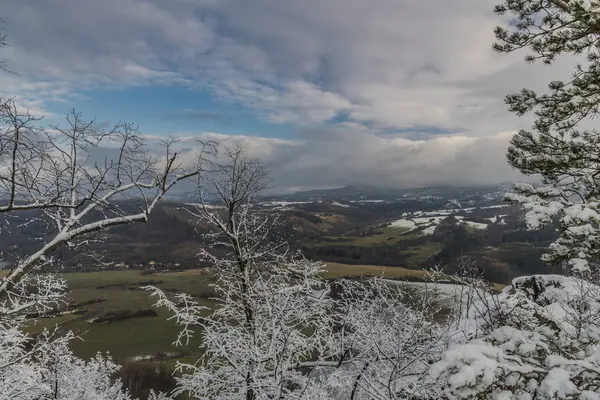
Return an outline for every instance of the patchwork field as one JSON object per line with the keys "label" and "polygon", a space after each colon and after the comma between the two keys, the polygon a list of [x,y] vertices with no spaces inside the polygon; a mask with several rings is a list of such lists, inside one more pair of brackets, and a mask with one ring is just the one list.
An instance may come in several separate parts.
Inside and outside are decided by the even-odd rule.
{"label": "patchwork field", "polygon": [[[347,249],[349,253],[372,254],[387,253],[396,255],[385,258],[373,256],[368,259],[359,259],[360,264],[378,261],[384,263],[398,262],[401,266],[419,270],[422,262],[436,254],[441,250],[440,242],[431,240],[419,229],[389,225],[382,227],[369,229],[360,234],[343,236],[325,236],[316,244],[317,248],[326,248]],[[317,254],[317,258],[323,258],[324,254]],[[324,258],[329,261],[339,261],[330,259]],[[347,261],[341,258],[341,262]]]}
{"label": "patchwork field", "polygon": [[419,235],[409,233],[410,229],[401,227],[388,226],[388,227],[379,228],[371,231],[363,236],[325,236],[322,241],[322,244],[329,244],[333,242],[345,245],[354,246],[372,246],[391,245],[396,244],[401,241],[417,237]]}
{"label": "patchwork field", "polygon": [[[172,321],[168,321],[169,314],[166,310],[153,307],[153,301],[148,292],[140,289],[141,285],[152,284],[164,290],[175,290],[201,296],[207,292],[212,275],[197,271],[193,273],[166,273],[153,276],[143,275],[137,271],[105,271],[99,272],[65,274],[70,290],[69,299],[78,302],[84,302],[99,299],[105,300],[83,307],[88,311],[82,315],[69,314],[42,320],[30,328],[34,332],[42,328],[60,325],[61,329],[70,330],[80,335],[82,340],[73,341],[73,349],[80,356],[89,357],[100,351],[108,351],[120,362],[136,356],[178,352],[190,353],[196,351],[199,344],[199,339],[184,347],[177,347],[172,344],[179,330]],[[144,309],[153,308],[159,314],[154,317],[136,317],[108,323],[94,323],[90,321],[94,318],[109,312]],[[209,300],[197,299],[202,303],[210,306]]]}
{"label": "patchwork field", "polygon": [[[61,329],[70,330],[80,335],[81,339],[73,342],[73,349],[78,355],[84,357],[91,357],[99,351],[108,351],[118,362],[124,362],[140,356],[152,356],[158,353],[181,353],[188,357],[198,353],[200,338],[196,337],[188,346],[178,347],[173,344],[179,330],[172,320],[168,320],[170,315],[166,310],[153,307],[153,300],[147,291],[140,290],[140,286],[150,283],[164,290],[185,292],[197,296],[200,303],[210,306],[212,301],[203,298],[209,294],[209,285],[212,281],[212,275],[204,270],[189,270],[181,272],[143,275],[138,271],[111,271],[65,274],[70,290],[70,299],[77,302],[83,302],[102,299],[103,301],[84,306],[86,311],[83,315],[70,314],[44,319],[30,327],[31,332],[36,332],[45,327],[49,328],[59,325]],[[393,279],[422,279],[427,275],[424,271],[393,267],[387,267],[368,265],[349,265],[334,263],[329,263],[324,277],[333,278],[356,276],[381,276]],[[142,310],[152,308],[157,312],[157,316],[137,317],[105,323],[94,323],[90,320],[106,313],[127,310]]]}

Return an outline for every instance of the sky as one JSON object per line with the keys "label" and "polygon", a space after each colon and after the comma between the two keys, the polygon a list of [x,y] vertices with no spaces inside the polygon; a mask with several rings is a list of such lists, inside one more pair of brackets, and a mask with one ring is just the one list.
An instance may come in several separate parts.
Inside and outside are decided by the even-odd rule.
{"label": "sky", "polygon": [[519,129],[531,127],[531,119],[511,116],[504,103],[504,96],[525,87],[540,90],[549,82],[567,76],[573,64],[563,60],[550,67],[523,63],[524,53],[501,55],[491,50],[494,26],[509,24],[507,18],[493,15],[494,0],[57,0],[4,0],[0,16],[6,18],[9,47],[0,51],[6,67],[18,74],[0,74],[0,95],[14,95],[22,105],[51,123],[58,123],[72,107],[99,122],[131,121],[137,123],[141,132],[151,140],[170,135],[180,136],[182,145],[193,148],[198,139],[216,139],[226,143],[243,142],[251,154],[259,157],[270,167],[273,184],[280,192],[357,184],[404,187],[446,184],[490,184],[524,179],[506,164],[505,154],[510,138]]}

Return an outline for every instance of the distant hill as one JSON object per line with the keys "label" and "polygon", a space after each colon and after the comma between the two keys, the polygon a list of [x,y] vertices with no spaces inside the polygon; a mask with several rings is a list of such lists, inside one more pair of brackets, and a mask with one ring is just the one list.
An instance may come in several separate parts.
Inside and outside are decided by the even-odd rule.
{"label": "distant hill", "polygon": [[[281,214],[282,219],[273,235],[289,240],[291,250],[301,250],[308,258],[345,264],[394,266],[415,269],[440,265],[452,274],[465,256],[476,260],[487,278],[495,282],[507,282],[515,276],[552,271],[539,258],[556,235],[555,226],[538,231],[528,231],[524,223],[522,210],[501,201],[508,188],[494,185],[486,187],[434,187],[411,189],[394,189],[365,186],[347,186],[342,188],[306,191],[280,197],[273,196],[257,205],[257,212]],[[208,228],[184,210],[185,205],[175,201],[165,201],[158,204],[147,223],[118,226],[103,232],[90,244],[91,250],[105,261],[127,265],[133,268],[145,268],[149,265],[157,265],[163,268],[193,268],[208,265],[196,256],[202,248],[218,254],[226,249],[210,246],[203,235]],[[13,214],[0,214],[0,227],[4,228],[0,242],[0,262],[13,262],[39,249],[50,233],[40,211]],[[64,247],[53,253],[57,266],[64,270],[94,269],[98,267],[96,260],[68,251]],[[122,211],[136,212],[139,200],[132,199],[119,202],[118,206]]]}
{"label": "distant hill", "polygon": [[505,193],[510,189],[510,185],[504,184],[498,185],[474,186],[436,186],[417,188],[405,188],[401,189],[362,185],[351,185],[338,188],[326,189],[319,189],[304,191],[300,191],[290,194],[284,194],[267,196],[266,200],[304,201],[327,200],[344,200],[349,201],[372,200],[380,200],[391,201],[408,198],[420,198],[429,196],[450,197],[459,197],[463,198],[475,195],[489,195],[495,193]]}
{"label": "distant hill", "polygon": [[365,196],[389,195],[389,189],[382,189],[377,187],[369,186],[352,185],[337,188],[323,189],[317,189],[297,192],[289,194],[278,194],[267,196],[267,199],[296,201],[317,200],[339,200],[347,198],[359,198]]}

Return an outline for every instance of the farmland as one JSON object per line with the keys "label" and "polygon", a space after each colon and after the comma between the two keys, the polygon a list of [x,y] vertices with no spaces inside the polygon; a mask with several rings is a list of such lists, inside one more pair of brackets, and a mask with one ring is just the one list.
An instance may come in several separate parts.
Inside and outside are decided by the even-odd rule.
{"label": "farmland", "polygon": [[[83,315],[69,314],[51,318],[45,318],[29,328],[33,332],[59,325],[60,329],[72,331],[81,336],[81,340],[74,340],[73,345],[74,352],[83,357],[91,357],[99,351],[108,351],[117,361],[124,362],[139,356],[151,356],[161,353],[180,353],[182,357],[197,354],[200,340],[197,336],[187,346],[177,347],[173,343],[179,331],[166,310],[153,307],[153,300],[148,293],[139,287],[150,283],[163,290],[185,292],[194,296],[202,305],[211,306],[211,301],[205,298],[210,294],[209,284],[213,281],[212,275],[206,270],[197,269],[180,272],[160,273],[153,275],[143,275],[138,271],[109,271],[78,273],[68,273],[64,275],[69,285],[71,300],[79,303],[99,299],[104,300],[86,306]],[[329,263],[324,277],[331,278],[358,276],[381,276],[392,278],[423,279],[426,273],[420,270],[413,270],[396,267],[387,267],[368,265],[348,265],[336,263]],[[153,308],[157,313],[157,317],[144,317],[132,318],[106,323],[93,323],[91,320],[108,312],[143,309]]]}
{"label": "farmland", "polygon": [[[167,318],[171,315],[164,309],[155,309],[158,315],[154,317],[133,318],[101,324],[89,322],[94,318],[111,311],[130,310],[153,308],[153,300],[148,292],[140,289],[140,286],[150,283],[164,290],[174,290],[184,292],[201,297],[205,295],[212,277],[208,274],[199,272],[193,273],[165,273],[154,276],[145,276],[137,271],[104,271],[84,273],[69,273],[65,274],[70,290],[69,298],[77,303],[98,299],[105,300],[85,307],[86,311],[83,315],[68,314],[53,318],[43,319],[37,324],[29,328],[33,331],[37,331],[43,327],[51,327],[58,324],[62,329],[71,330],[81,336],[82,340],[73,341],[73,350],[80,356],[89,357],[100,351],[107,351],[120,362],[136,356],[178,352],[191,353],[200,344],[197,338],[187,346],[177,347],[172,344],[178,333],[178,328]],[[211,304],[208,300],[198,299],[200,303]]]}

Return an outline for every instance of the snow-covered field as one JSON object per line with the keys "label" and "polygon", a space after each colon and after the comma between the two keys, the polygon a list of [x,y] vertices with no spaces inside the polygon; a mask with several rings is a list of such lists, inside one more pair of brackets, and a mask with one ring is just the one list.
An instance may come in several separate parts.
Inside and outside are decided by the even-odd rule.
{"label": "snow-covered field", "polygon": [[332,205],[344,208],[350,208],[351,206],[347,204],[343,204],[335,201],[330,204]]}
{"label": "snow-covered field", "polygon": [[[419,211],[411,213],[402,213],[403,218],[390,222],[388,226],[393,227],[407,229],[409,232],[417,229],[421,229],[419,233],[423,235],[432,235],[439,224],[448,217],[452,216],[464,224],[474,229],[482,230],[487,229],[489,224],[480,222],[465,220],[468,216],[456,214],[469,214],[477,208],[464,208],[462,209],[450,209],[430,211]],[[504,214],[487,218],[491,223],[504,223],[504,218],[508,214]],[[507,207],[508,205],[500,204],[502,205],[495,205],[478,208],[480,209],[494,209]]]}
{"label": "snow-covered field", "polygon": [[504,218],[510,214],[501,214],[493,217],[487,218],[485,219],[489,220],[491,223],[502,224],[506,224]]}
{"label": "snow-covered field", "polygon": [[[419,228],[424,228],[419,232],[423,235],[432,235],[439,224],[450,215],[445,214],[440,216],[423,217],[413,218],[405,218],[397,220],[391,222],[388,226],[393,227],[408,229],[408,232],[415,230]],[[488,224],[471,221],[465,221],[463,216],[453,216],[458,220],[472,228],[482,230],[487,228]]]}
{"label": "snow-covered field", "polygon": [[311,204],[315,202],[311,201],[274,201],[272,202],[268,202],[262,203],[262,205],[267,206],[285,206],[294,205],[307,204]]}
{"label": "snow-covered field", "polygon": [[350,200],[351,203],[381,203],[385,202],[385,200]]}
{"label": "snow-covered field", "polygon": [[[259,204],[262,206],[271,207],[279,209],[284,209],[293,208],[293,206],[300,205],[319,203],[323,203],[323,201],[273,201],[271,202],[266,202]],[[330,205],[343,208],[350,208],[351,205],[342,203],[337,201],[332,201],[334,202],[329,203]]]}

